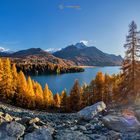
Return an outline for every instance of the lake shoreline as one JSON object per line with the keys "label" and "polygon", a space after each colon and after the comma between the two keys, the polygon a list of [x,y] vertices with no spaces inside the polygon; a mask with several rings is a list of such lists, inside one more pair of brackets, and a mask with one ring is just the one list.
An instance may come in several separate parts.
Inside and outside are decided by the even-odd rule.
{"label": "lake shoreline", "polygon": [[90,68],[103,67],[117,67],[121,65],[119,65],[107,66],[106,65],[102,66],[98,65],[100,66],[78,66],[76,67],[83,68]]}
{"label": "lake shoreline", "polygon": [[98,66],[78,66],[76,67],[83,68],[93,68]]}
{"label": "lake shoreline", "polygon": [[78,80],[80,84],[80,85],[84,85],[82,84],[85,83],[89,84],[96,76],[96,75],[99,71],[103,72],[104,75],[106,73],[111,75],[112,74],[116,74],[120,72],[120,67],[113,66],[107,67],[89,66],[91,67],[87,67],[83,68],[86,70],[84,72],[74,73],[69,73],[54,75],[43,75],[35,76],[31,76],[32,79],[39,82],[42,86],[43,87],[44,87],[46,83],[47,83],[50,89],[53,93],[58,93],[56,92],[60,93],[65,89],[66,89],[68,93],[69,93],[74,83],[75,79],[79,79]]}

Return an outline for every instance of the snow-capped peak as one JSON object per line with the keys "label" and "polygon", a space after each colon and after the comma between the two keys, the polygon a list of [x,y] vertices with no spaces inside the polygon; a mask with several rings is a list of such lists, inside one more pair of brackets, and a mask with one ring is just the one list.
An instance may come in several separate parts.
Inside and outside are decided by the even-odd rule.
{"label": "snow-capped peak", "polygon": [[8,52],[10,50],[3,47],[0,46],[0,52]]}
{"label": "snow-capped peak", "polygon": [[75,46],[79,49],[81,49],[87,47],[83,42],[79,42],[81,43],[76,43]]}
{"label": "snow-capped peak", "polygon": [[53,53],[57,51],[59,51],[63,48],[49,48],[45,50],[46,52]]}

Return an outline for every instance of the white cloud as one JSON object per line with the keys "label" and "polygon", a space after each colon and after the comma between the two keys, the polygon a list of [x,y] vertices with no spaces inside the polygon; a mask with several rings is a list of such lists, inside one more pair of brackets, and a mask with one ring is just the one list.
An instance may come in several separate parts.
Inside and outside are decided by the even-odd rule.
{"label": "white cloud", "polygon": [[81,40],[80,43],[84,43],[86,46],[89,45],[89,41],[87,40]]}
{"label": "white cloud", "polygon": [[94,46],[96,44],[96,40],[81,40],[80,43],[82,42],[83,43],[87,46]]}
{"label": "white cloud", "polygon": [[3,52],[8,51],[10,50],[1,46],[0,47],[0,52]]}
{"label": "white cloud", "polygon": [[46,51],[52,53],[53,53],[62,49],[63,48],[49,48],[44,51]]}

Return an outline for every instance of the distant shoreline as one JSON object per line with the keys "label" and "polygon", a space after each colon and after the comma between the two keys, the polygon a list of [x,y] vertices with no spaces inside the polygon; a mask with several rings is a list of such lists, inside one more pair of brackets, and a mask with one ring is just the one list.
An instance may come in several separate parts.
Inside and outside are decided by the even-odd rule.
{"label": "distant shoreline", "polygon": [[93,68],[97,66],[79,66],[77,67],[84,68]]}
{"label": "distant shoreline", "polygon": [[[89,68],[102,67],[109,67],[107,66],[78,66],[76,67],[85,68]],[[119,66],[121,65],[114,65],[111,67]]]}

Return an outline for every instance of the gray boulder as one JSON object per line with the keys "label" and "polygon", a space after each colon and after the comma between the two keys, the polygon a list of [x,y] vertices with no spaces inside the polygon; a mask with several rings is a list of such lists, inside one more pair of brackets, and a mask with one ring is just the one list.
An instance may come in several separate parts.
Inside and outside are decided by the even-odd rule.
{"label": "gray boulder", "polygon": [[109,131],[108,135],[109,133],[109,139],[116,140],[121,139],[121,134],[115,131],[111,130],[112,131]]}
{"label": "gray boulder", "polygon": [[64,131],[60,130],[61,131],[58,131],[57,135],[55,137],[56,140],[90,140],[89,137],[88,137],[81,132],[77,131],[65,130]]}
{"label": "gray boulder", "polygon": [[89,106],[86,107],[78,112],[78,115],[82,118],[87,119],[85,120],[90,120],[94,118],[99,112],[101,112],[106,109],[106,106],[104,102],[102,101],[100,102],[99,102],[93,105]]}
{"label": "gray boulder", "polygon": [[139,131],[140,129],[140,124],[137,119],[137,118],[133,116],[134,117],[128,118],[127,118],[123,116],[108,115],[104,117],[103,118],[103,122],[105,126],[113,130],[120,132],[126,132],[131,131],[131,132],[135,131]]}
{"label": "gray boulder", "polygon": [[78,128],[80,129],[78,130],[86,131],[87,130],[85,126],[80,125]]}
{"label": "gray boulder", "polygon": [[3,123],[0,127],[0,140],[16,140],[20,138],[24,133],[25,127],[22,125],[16,122],[12,122],[8,123]]}
{"label": "gray boulder", "polygon": [[28,133],[26,136],[25,134],[24,140],[52,140],[53,139],[51,133],[49,129],[45,128],[41,128],[37,129],[31,133]]}
{"label": "gray boulder", "polygon": [[[108,139],[104,136],[96,134],[89,134],[91,135],[87,135],[93,140],[106,140]],[[112,138],[112,140],[113,140],[113,139]]]}

